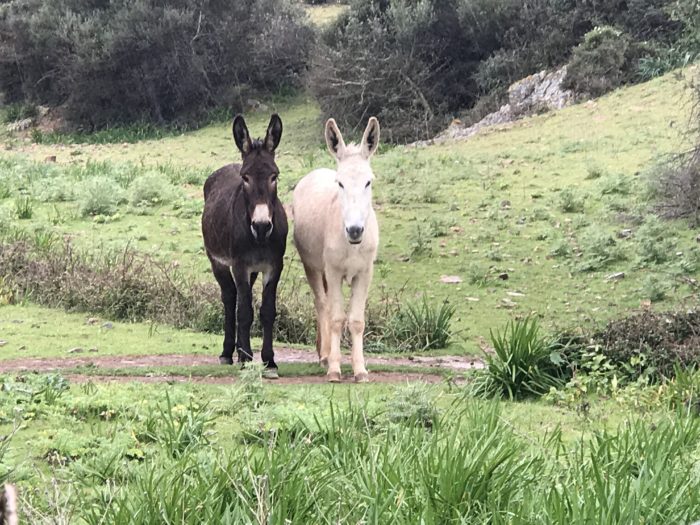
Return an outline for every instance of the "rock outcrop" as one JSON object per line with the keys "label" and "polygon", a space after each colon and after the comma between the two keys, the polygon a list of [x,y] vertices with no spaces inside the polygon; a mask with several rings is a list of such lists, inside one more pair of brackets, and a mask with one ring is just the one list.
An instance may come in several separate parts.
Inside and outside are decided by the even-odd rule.
{"label": "rock outcrop", "polygon": [[483,129],[490,126],[507,123],[534,114],[560,109],[574,103],[574,93],[570,90],[565,90],[561,87],[566,74],[566,66],[552,72],[542,71],[536,74],[531,75],[511,85],[508,89],[508,104],[503,105],[499,110],[488,115],[474,125],[466,127],[459,120],[455,120],[446,130],[431,140],[417,142],[412,145],[424,145],[440,143],[452,140],[459,140],[468,138],[478,133]]}

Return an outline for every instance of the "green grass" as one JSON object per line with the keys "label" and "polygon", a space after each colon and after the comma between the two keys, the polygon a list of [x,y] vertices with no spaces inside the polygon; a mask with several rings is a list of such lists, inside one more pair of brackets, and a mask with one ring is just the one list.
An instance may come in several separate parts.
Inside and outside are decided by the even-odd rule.
{"label": "green grass", "polygon": [[[218,364],[189,366],[154,366],[113,368],[109,367],[98,367],[90,364],[62,369],[62,374],[75,374],[89,376],[112,377],[161,377],[224,378],[228,377],[237,378],[240,374],[240,369],[236,366],[223,366]],[[377,364],[368,366],[371,372],[385,372],[397,374],[418,374],[441,375],[446,377],[451,377],[460,373],[448,369],[399,365],[386,365]],[[316,363],[288,363],[280,362],[280,378],[286,378],[316,376],[320,377],[326,375],[326,370],[322,368]],[[349,364],[341,366],[341,372],[347,376],[352,375],[352,369]],[[212,361],[216,360],[214,355]]]}
{"label": "green grass", "polygon": [[[220,354],[221,336],[174,329],[163,325],[112,322],[95,318],[88,314],[65,313],[60,311],[28,305],[24,306],[0,306],[0,338],[6,341],[6,345],[0,348],[0,360],[18,358],[49,358],[159,354],[188,354],[211,355],[213,360]],[[76,347],[84,349],[84,353],[72,354],[67,352]],[[87,351],[92,348],[97,348],[98,352],[93,354]],[[254,344],[260,345],[255,339]]]}
{"label": "green grass", "polygon": [[[381,229],[381,242],[370,301],[377,301],[383,288],[390,296],[402,289],[404,301],[425,295],[433,305],[446,300],[456,308],[451,329],[458,334],[448,351],[474,353],[490,330],[503,326],[512,316],[539,315],[545,328],[591,326],[640,306],[654,295],[654,308],[670,308],[695,293],[678,275],[677,266],[690,268],[697,255],[695,235],[683,222],[663,223],[681,256],[641,267],[637,262],[645,239],[617,239],[617,232],[627,228],[637,231],[637,218],[647,216],[646,174],[659,158],[683,148],[682,125],[687,119],[685,82],[674,73],[644,84],[626,88],[595,101],[490,130],[467,141],[418,149],[388,148],[372,162],[377,176],[375,198]],[[81,217],[78,202],[33,202],[32,218],[10,222],[28,232],[47,228],[59,235],[70,235],[77,245],[97,249],[116,249],[128,245],[169,262],[176,261],[182,270],[200,280],[211,280],[200,234],[201,183],[209,170],[238,159],[227,123],[180,135],[128,144],[51,146],[14,144],[14,149],[0,153],[0,169],[42,181],[61,174],[80,181],[106,173],[127,189],[132,180],[154,168],[182,191],[172,204],[135,209],[127,203],[119,205],[115,216]],[[270,111],[280,111],[286,128],[277,157],[282,171],[279,197],[288,203],[294,183],[312,168],[333,165],[322,143],[322,125],[316,105],[305,98],[270,102]],[[561,194],[566,190],[586,199],[583,213],[562,212]],[[288,281],[304,276],[300,262],[291,244],[287,253]],[[262,135],[270,114],[255,113],[247,116],[252,135]],[[36,165],[28,170],[19,158],[39,159],[56,153],[60,165]],[[663,295],[648,285],[648,274],[668,276]],[[17,187],[0,201],[0,216],[15,202]],[[441,284],[441,275],[461,276],[461,284]],[[416,254],[416,232],[423,229],[421,245],[429,247]],[[625,271],[623,280],[606,280],[607,274]],[[614,253],[598,240],[615,239]],[[440,225],[440,237],[432,237],[433,227],[431,221]],[[311,296],[305,287],[301,296],[311,303]]]}
{"label": "green grass", "polygon": [[302,522],[450,523],[455,522],[586,523],[688,523],[699,513],[700,420],[658,408],[642,412],[627,404],[592,398],[596,419],[544,403],[485,402],[467,398],[461,390],[446,386],[338,385],[298,385],[290,389],[250,377],[233,385],[112,383],[94,382],[71,384],[56,375],[0,376],[0,436],[15,431],[0,461],[0,473],[19,485],[24,522],[36,523],[41,514],[78,523],[151,523],[166,520],[179,523]]}

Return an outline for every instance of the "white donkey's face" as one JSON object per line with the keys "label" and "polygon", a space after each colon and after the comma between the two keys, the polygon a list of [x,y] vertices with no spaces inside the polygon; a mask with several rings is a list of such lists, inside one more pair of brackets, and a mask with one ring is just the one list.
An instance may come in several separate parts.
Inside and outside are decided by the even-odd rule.
{"label": "white donkey's face", "polygon": [[372,181],[374,177],[369,160],[377,149],[379,137],[379,123],[375,117],[371,117],[363,136],[360,146],[352,145],[346,146],[337,125],[333,119],[328,120],[325,133],[328,149],[337,161],[337,170],[336,181],[338,185],[339,198],[341,206],[345,235],[350,244],[361,244],[366,223],[372,208]]}

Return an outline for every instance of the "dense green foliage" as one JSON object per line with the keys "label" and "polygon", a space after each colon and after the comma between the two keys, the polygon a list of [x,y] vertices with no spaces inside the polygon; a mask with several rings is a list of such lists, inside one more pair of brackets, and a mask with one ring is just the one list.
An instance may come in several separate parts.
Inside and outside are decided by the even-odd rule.
{"label": "dense green foliage", "polygon": [[[496,103],[512,82],[542,69],[565,64],[586,33],[600,25],[613,25],[617,41],[606,48],[593,32],[576,52],[572,84],[594,94],[637,79],[637,68],[642,58],[648,59],[667,53],[672,48],[677,55],[686,52],[687,31],[677,12],[678,2],[668,0],[640,0],[632,3],[582,0],[542,0],[524,3],[507,0],[452,0],[446,1],[358,0],[323,36],[324,51],[317,54],[312,73],[311,86],[325,114],[332,115],[344,125],[352,127],[371,113],[379,117],[390,140],[396,142],[429,137],[453,115],[473,106],[481,96]],[[596,86],[581,85],[585,76],[593,74]],[[605,70],[597,73],[589,70],[596,67]],[[607,64],[599,62],[599,56],[605,57]],[[670,62],[665,70],[678,64]]]}
{"label": "dense green foliage", "polygon": [[540,334],[538,321],[533,318],[508,323],[504,330],[490,333],[494,352],[485,355],[486,371],[480,374],[472,388],[474,393],[483,397],[502,397],[512,400],[541,395],[563,385],[563,380],[567,374],[562,357],[555,349],[555,344]]}
{"label": "dense green foliage", "polygon": [[0,89],[7,102],[23,101],[62,107],[65,118],[74,125],[91,129],[138,121],[185,124],[197,120],[208,109],[220,106],[242,107],[246,89],[273,92],[299,86],[313,41],[313,34],[298,8],[285,0],[267,0],[260,2],[231,2],[207,0],[196,5],[183,1],[165,3],[154,0],[104,2],[97,0],[62,0],[55,2],[32,0],[14,0],[0,4]]}
{"label": "dense green foliage", "polygon": [[[254,378],[226,387],[143,385],[70,384],[60,376],[29,375],[0,378],[0,431],[11,433],[13,423],[22,426],[18,434],[2,441],[7,453],[0,463],[0,480],[11,468],[13,481],[35,489],[24,491],[20,510],[27,522],[36,523],[45,515],[88,523],[314,523],[343,522],[444,524],[449,523],[688,523],[700,514],[700,481],[697,474],[700,427],[698,418],[672,412],[651,418],[630,414],[623,423],[605,431],[603,424],[572,439],[556,428],[546,435],[534,435],[513,422],[502,404],[481,402],[434,387],[391,388],[380,394],[350,396],[346,401],[328,401],[329,392],[310,388],[301,393],[278,391]],[[29,437],[33,441],[31,454],[17,454]],[[407,394],[416,398],[416,409],[405,403]]]}

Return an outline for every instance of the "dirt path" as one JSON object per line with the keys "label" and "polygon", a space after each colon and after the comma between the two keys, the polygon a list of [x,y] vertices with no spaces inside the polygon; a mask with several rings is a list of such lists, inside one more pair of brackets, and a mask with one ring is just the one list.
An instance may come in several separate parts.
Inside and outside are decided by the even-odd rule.
{"label": "dirt path", "polygon": [[[68,374],[64,376],[71,382],[81,384],[89,381],[98,382],[104,382],[127,383],[132,382],[151,383],[188,383],[225,385],[237,382],[237,376],[218,377],[204,376],[119,376],[97,375]],[[395,383],[415,382],[438,383],[444,380],[444,376],[436,374],[408,373],[393,372],[370,372],[370,383]],[[282,376],[274,380],[267,380],[271,384],[289,385],[300,384],[323,384],[327,383],[324,375],[308,375],[304,376],[292,376],[288,377]],[[354,384],[353,376],[349,374],[344,374],[341,380],[341,384]]]}
{"label": "dirt path", "polygon": [[[89,365],[100,368],[137,368],[141,367],[214,365],[218,363],[218,356],[183,354],[104,356],[89,354],[84,356],[64,358],[23,358],[0,361],[0,371],[52,371]],[[430,367],[460,371],[477,368],[483,368],[483,362],[473,356],[405,357],[370,356],[366,357],[368,366],[376,365]],[[277,348],[275,352],[276,361],[282,368],[285,363],[318,363],[316,352],[289,348]]]}
{"label": "dirt path", "polygon": [[[184,354],[105,356],[89,354],[67,358],[23,358],[0,361],[0,372],[16,372],[31,371],[44,372],[71,369],[81,366],[91,366],[94,373],[87,375],[69,375],[74,381],[101,380],[157,382],[178,382],[182,381],[224,384],[235,381],[235,377],[198,377],[166,375],[162,376],[133,375],[121,377],[110,375],[106,370],[118,368],[141,368],[171,366],[192,367],[206,365],[215,365],[219,362],[217,356]],[[366,357],[370,372],[373,365],[379,365],[430,368],[445,370],[464,371],[477,368],[483,368],[483,362],[472,356],[405,357],[371,356]],[[326,378],[322,375],[312,375],[284,377],[284,363],[318,363],[317,354],[312,351],[288,348],[278,348],[275,352],[276,360],[282,370],[282,377],[275,382],[286,384],[315,383],[324,383]],[[371,373],[371,382],[438,381],[443,377],[437,374],[378,371]],[[343,377],[343,382],[352,382],[352,376]],[[99,375],[99,368],[105,369],[105,374]]]}

